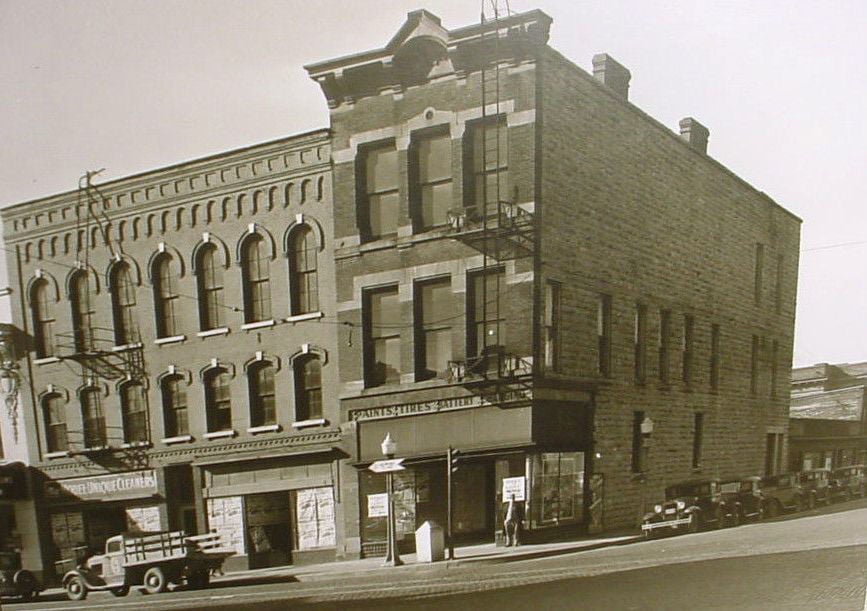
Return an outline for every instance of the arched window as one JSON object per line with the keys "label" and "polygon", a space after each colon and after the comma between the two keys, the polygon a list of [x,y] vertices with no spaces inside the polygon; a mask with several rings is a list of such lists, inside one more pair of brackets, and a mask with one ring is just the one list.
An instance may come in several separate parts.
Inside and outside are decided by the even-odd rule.
{"label": "arched window", "polygon": [[186,392],[182,376],[174,375],[163,379],[161,385],[164,419],[165,435],[170,438],[189,434],[187,403]]}
{"label": "arched window", "polygon": [[92,302],[93,298],[90,292],[90,284],[87,270],[80,270],[74,274],[70,282],[70,292],[74,341],[76,351],[82,352],[92,349],[92,319],[94,312]]}
{"label": "arched window", "polygon": [[62,396],[56,393],[53,393],[46,396],[42,399],[42,405],[46,430],[47,440],[47,452],[60,452],[69,450],[68,441],[65,405]]}
{"label": "arched window", "polygon": [[84,448],[97,448],[107,446],[105,420],[102,408],[100,392],[98,388],[94,387],[89,387],[82,390],[80,394],[80,398],[82,413],[82,419],[84,434]]}
{"label": "arched window", "polygon": [[163,253],[154,260],[152,273],[154,293],[157,338],[172,337],[177,335],[177,327],[176,314],[178,295],[176,285],[176,276],[172,257],[168,253]]}
{"label": "arched window", "polygon": [[46,358],[54,355],[54,328],[55,320],[51,310],[48,280],[40,279],[32,286],[30,300],[34,331],[35,345],[37,358]]}
{"label": "arched window", "polygon": [[248,371],[251,412],[251,426],[256,427],[276,424],[276,408],[274,374],[274,365],[264,360],[262,363],[252,366]]}
{"label": "arched window", "polygon": [[205,331],[221,327],[223,323],[222,310],[224,286],[222,268],[219,262],[217,246],[213,244],[206,244],[200,250],[197,263],[198,275],[198,287],[200,326],[201,330]]}
{"label": "arched window", "polygon": [[130,271],[130,266],[123,261],[113,266],[110,278],[111,284],[111,293],[116,345],[127,345],[140,341],[135,317],[135,288]]}
{"label": "arched window", "polygon": [[271,317],[269,266],[268,257],[265,240],[259,235],[253,234],[247,238],[242,247],[242,268],[245,323],[249,323],[267,320]]}
{"label": "arched window", "polygon": [[318,290],[317,251],[316,237],[310,227],[302,225],[294,231],[291,237],[289,265],[290,277],[290,300],[291,314],[296,315],[319,311]]}
{"label": "arched window", "polygon": [[322,417],[322,381],[320,361],[315,355],[296,359],[294,365],[296,409],[296,419],[302,421]]}
{"label": "arched window", "polygon": [[226,431],[232,428],[230,377],[228,371],[223,368],[214,368],[207,372],[204,379],[207,423],[208,432]]}
{"label": "arched window", "polygon": [[131,382],[124,385],[121,389],[121,401],[124,443],[135,443],[148,441],[148,434],[146,400],[144,388],[140,383]]}

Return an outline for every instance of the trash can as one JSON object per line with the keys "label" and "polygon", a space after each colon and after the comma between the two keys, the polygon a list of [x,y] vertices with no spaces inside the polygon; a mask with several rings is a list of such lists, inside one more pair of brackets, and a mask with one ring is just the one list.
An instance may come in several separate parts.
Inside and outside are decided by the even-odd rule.
{"label": "trash can", "polygon": [[425,562],[429,563],[444,560],[444,533],[442,527],[434,522],[426,521],[415,532],[416,552],[417,562]]}

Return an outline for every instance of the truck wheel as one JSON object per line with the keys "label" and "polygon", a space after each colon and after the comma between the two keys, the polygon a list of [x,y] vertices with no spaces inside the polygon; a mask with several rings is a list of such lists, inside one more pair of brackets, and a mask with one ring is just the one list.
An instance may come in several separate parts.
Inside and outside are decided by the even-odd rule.
{"label": "truck wheel", "polygon": [[72,576],[66,584],[65,587],[68,599],[75,601],[80,601],[86,599],[88,592],[87,587],[82,578],[78,576]]}
{"label": "truck wheel", "polygon": [[130,590],[129,586],[123,586],[119,587],[110,589],[111,594],[117,597],[123,597],[128,594]]}
{"label": "truck wheel", "polygon": [[143,580],[143,584],[145,589],[148,594],[155,594],[164,592],[167,588],[168,581],[162,569],[158,567],[152,567],[146,571]]}

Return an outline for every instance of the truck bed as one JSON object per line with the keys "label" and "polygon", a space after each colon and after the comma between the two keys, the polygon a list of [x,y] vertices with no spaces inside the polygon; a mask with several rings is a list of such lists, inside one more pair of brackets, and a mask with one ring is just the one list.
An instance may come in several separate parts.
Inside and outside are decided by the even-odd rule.
{"label": "truck bed", "polygon": [[188,559],[209,560],[220,560],[232,555],[235,550],[224,546],[221,536],[217,533],[210,533],[202,535],[187,536],[180,530],[170,532],[161,532],[125,537],[123,545],[123,566],[128,567],[167,561]]}

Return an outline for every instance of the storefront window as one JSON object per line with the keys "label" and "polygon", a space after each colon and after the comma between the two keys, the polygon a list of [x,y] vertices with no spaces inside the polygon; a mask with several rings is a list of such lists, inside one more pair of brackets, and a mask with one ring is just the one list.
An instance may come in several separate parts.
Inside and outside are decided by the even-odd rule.
{"label": "storefront window", "polygon": [[297,549],[302,550],[332,547],[336,547],[333,492],[331,486],[298,490],[295,494],[296,504],[296,533]]}
{"label": "storefront window", "polygon": [[534,492],[537,502],[538,519],[541,524],[557,524],[564,521],[579,521],[583,516],[584,455],[579,452],[568,452],[566,453],[543,453],[537,457],[535,473]]}

